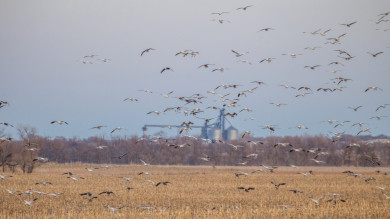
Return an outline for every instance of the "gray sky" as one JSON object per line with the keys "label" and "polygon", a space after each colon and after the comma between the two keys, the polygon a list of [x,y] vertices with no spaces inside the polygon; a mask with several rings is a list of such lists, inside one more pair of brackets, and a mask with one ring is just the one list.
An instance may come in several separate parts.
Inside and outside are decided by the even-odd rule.
{"label": "gray sky", "polygon": [[[0,122],[6,122],[16,125],[33,125],[44,136],[86,137],[103,134],[109,136],[112,129],[118,126],[126,128],[113,135],[141,135],[143,124],[177,124],[191,120],[197,125],[203,125],[203,120],[170,111],[159,115],[146,115],[150,111],[175,106],[184,106],[190,109],[198,107],[206,111],[198,117],[209,118],[219,115],[217,111],[204,109],[209,106],[221,106],[220,97],[206,93],[221,84],[235,84],[244,85],[234,89],[217,89],[218,94],[232,93],[226,98],[236,98],[238,92],[255,87],[251,82],[257,80],[267,83],[241,99],[236,108],[226,108],[227,112],[237,112],[246,106],[252,109],[250,113],[244,112],[228,120],[242,132],[250,129],[256,137],[264,137],[270,134],[263,126],[269,124],[278,126],[275,135],[329,134],[329,131],[353,134],[364,128],[370,128],[373,135],[390,134],[390,117],[379,120],[369,118],[378,115],[390,116],[390,107],[376,111],[377,106],[390,102],[390,61],[390,22],[374,23],[380,18],[379,14],[390,11],[389,0],[360,1],[247,1],[227,0],[205,1],[160,0],[144,1],[22,1],[0,0],[0,100],[8,101],[9,105],[0,109]],[[189,96],[196,92],[208,97],[199,105],[185,104],[173,97]],[[294,97],[305,92],[282,88],[281,83],[296,87],[307,86],[314,91],[304,97]],[[328,119],[351,122],[337,129],[323,121]],[[187,49],[200,52],[196,57],[174,56],[178,52]],[[354,57],[349,62],[339,57],[336,49],[345,50]],[[336,88],[341,86],[345,87],[342,92],[317,92],[316,88]],[[336,37],[345,33],[338,45],[327,44],[327,38]],[[338,76],[353,80],[337,85],[330,80]],[[94,64],[83,64],[80,60],[88,54],[98,54],[93,59],[85,58]],[[16,138],[16,128],[5,127],[5,132]],[[49,124],[54,120],[66,120],[69,126]],[[322,32],[331,29],[325,36],[309,34],[318,29]],[[156,49],[141,57],[140,53],[149,46]],[[384,90],[363,92],[370,86],[378,86]],[[90,130],[95,125],[107,125],[102,131]],[[196,68],[205,63],[216,64],[208,69]],[[360,129],[352,124],[360,121],[368,123]],[[291,128],[298,125],[308,126],[307,131]],[[174,91],[170,98],[164,98],[159,94]],[[258,61],[268,57],[276,58],[270,63]],[[223,72],[210,72],[217,67],[228,68]],[[174,70],[160,74],[161,69],[168,66]],[[128,97],[138,98],[138,102],[122,101]],[[270,104],[271,102],[288,104],[279,108]],[[246,54],[236,58],[232,49]],[[230,12],[221,16],[209,14],[222,11]],[[142,93],[139,89],[150,89],[154,94]],[[300,53],[295,59],[283,54]],[[341,62],[343,66],[328,65],[333,61]],[[364,106],[355,112],[347,107]],[[374,58],[368,53],[385,52]],[[222,24],[212,19],[222,19],[230,21]],[[253,5],[245,11],[236,8]],[[321,65],[314,70],[303,67]],[[275,28],[269,31],[258,31],[267,27]],[[358,21],[350,27],[341,25]],[[150,129],[149,134],[155,133],[160,129]],[[313,51],[305,47],[322,47]],[[247,60],[253,64],[242,63],[238,60]],[[196,134],[200,131],[195,129],[188,134]],[[163,130],[172,135],[176,131]],[[111,59],[105,63],[98,59]]]}

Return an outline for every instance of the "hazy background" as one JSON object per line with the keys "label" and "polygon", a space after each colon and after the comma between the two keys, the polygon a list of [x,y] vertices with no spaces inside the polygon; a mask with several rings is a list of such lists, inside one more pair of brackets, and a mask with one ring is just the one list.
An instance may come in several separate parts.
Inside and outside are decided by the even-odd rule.
{"label": "hazy background", "polygon": [[[203,125],[203,120],[170,112],[158,116],[147,112],[173,106],[185,106],[175,98],[164,98],[159,94],[174,91],[171,97],[189,96],[195,93],[201,93],[209,98],[200,105],[185,105],[190,109],[198,107],[204,109],[208,106],[221,106],[219,98],[206,93],[221,84],[239,84],[244,86],[234,89],[217,89],[218,94],[231,93],[230,98],[236,97],[238,92],[255,87],[250,82],[254,80],[264,81],[268,85],[259,87],[254,93],[242,98],[236,108],[228,108],[226,112],[236,112],[245,107],[251,108],[253,113],[244,112],[237,117],[228,119],[240,132],[251,130],[254,136],[261,137],[271,134],[263,126],[269,124],[278,126],[274,135],[324,134],[328,136],[329,131],[356,134],[360,129],[350,124],[360,121],[367,123],[373,135],[390,134],[390,118],[375,120],[368,118],[378,115],[390,116],[390,107],[374,111],[379,105],[390,102],[390,61],[390,22],[375,23],[381,13],[390,11],[389,0],[361,1],[242,1],[234,0],[196,1],[177,0],[125,1],[14,1],[0,0],[0,100],[8,101],[9,105],[0,109],[0,122],[6,122],[16,125],[31,125],[36,127],[41,135],[54,137],[58,136],[86,138],[98,134],[109,136],[112,129],[118,126],[126,128],[113,135],[141,135],[143,124],[177,124],[191,120],[197,125]],[[306,86],[311,87],[314,93],[303,97],[294,97],[304,91],[285,89],[279,84],[286,84],[297,87]],[[324,93],[315,91],[319,87],[335,87],[346,86],[343,92]],[[347,62],[339,57],[335,49],[344,49],[356,57]],[[343,127],[335,129],[323,120],[351,120]],[[188,49],[200,52],[195,58],[175,56],[177,52]],[[336,77],[344,77],[354,80],[337,86],[330,80]],[[92,64],[83,64],[80,60],[88,54],[97,54]],[[338,36],[347,33],[336,45],[326,44],[328,38]],[[331,29],[326,36],[314,35],[307,33],[318,29],[324,30]],[[218,115],[217,111],[208,110],[197,116],[207,118]],[[174,136],[177,130],[149,129],[149,135],[162,130]],[[70,125],[50,125],[51,120],[66,120]],[[5,127],[5,132],[16,138],[16,128]],[[364,92],[368,86],[378,86],[384,90]],[[149,46],[156,49],[141,57],[140,53]],[[209,69],[196,68],[205,63],[217,64]],[[303,54],[294,59],[280,54],[292,53]],[[227,67],[225,72],[210,72],[215,67]],[[230,50],[249,53],[237,58]],[[107,125],[102,131],[89,129],[97,125]],[[277,58],[270,63],[258,62],[267,57]],[[308,126],[307,131],[291,128],[298,125]],[[344,66],[328,66],[333,61],[343,62]],[[220,24],[212,19],[227,19],[230,23]],[[269,102],[277,102],[289,104],[278,108]],[[374,58],[366,52],[385,52]],[[220,11],[231,12],[221,16],[209,14]],[[128,97],[138,98],[138,102],[122,101]],[[303,66],[322,65],[314,71]],[[160,72],[165,66],[170,66],[174,71]],[[139,89],[150,89],[154,94],[142,93]],[[322,47],[314,51],[303,49],[312,46]],[[265,27],[271,27],[276,30],[257,32]],[[252,65],[236,62],[241,59],[248,60]],[[356,112],[347,107],[364,106]],[[339,24],[357,22],[349,28]],[[245,11],[235,8],[254,5]],[[111,59],[105,63],[95,60],[100,58]],[[199,134],[199,130],[194,129],[188,134]],[[333,75],[332,70],[341,70]]]}

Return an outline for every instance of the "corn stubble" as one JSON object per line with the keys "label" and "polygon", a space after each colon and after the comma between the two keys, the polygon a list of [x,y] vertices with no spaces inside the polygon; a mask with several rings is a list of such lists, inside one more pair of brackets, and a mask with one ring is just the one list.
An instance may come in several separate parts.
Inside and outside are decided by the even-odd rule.
{"label": "corn stubble", "polygon": [[[366,177],[374,177],[375,181],[366,182],[360,177],[348,176],[342,173],[346,168],[313,167],[314,174],[306,177],[297,173],[296,169],[286,167],[280,168],[274,173],[257,172],[247,176],[236,177],[232,172],[256,170],[254,167],[221,167],[155,166],[143,167],[134,165],[116,166],[109,169],[98,169],[91,173],[85,171],[85,164],[62,165],[56,164],[49,164],[40,168],[34,173],[29,175],[15,174],[10,178],[0,181],[1,188],[0,193],[1,218],[157,218],[311,218],[390,218],[390,203],[376,186],[390,185],[390,176],[376,173],[372,168],[352,168],[354,172],[362,173]],[[63,193],[58,197],[37,194],[27,195],[9,194],[5,189],[22,191],[33,190],[48,193]],[[61,174],[70,171],[85,178],[75,182]],[[90,201],[78,195],[89,191],[98,197]],[[151,180],[155,182],[169,181],[169,184],[156,186],[143,180]],[[287,183],[277,190],[271,181]],[[30,200],[38,198],[30,207],[24,204],[24,199]],[[50,181],[52,185],[36,185],[35,183],[43,180]],[[129,182],[124,181],[123,176],[137,178]],[[254,187],[254,190],[245,191],[237,187]],[[320,199],[318,207],[309,197]],[[112,211],[106,206],[117,207],[124,207],[118,210]],[[98,193],[109,190],[115,193],[110,195]],[[136,175],[142,171],[149,171],[150,175]],[[294,193],[288,190],[298,189],[304,193]],[[342,197],[334,197],[327,194],[340,194]],[[134,188],[127,191],[126,186]],[[332,197],[335,201],[328,202]]]}

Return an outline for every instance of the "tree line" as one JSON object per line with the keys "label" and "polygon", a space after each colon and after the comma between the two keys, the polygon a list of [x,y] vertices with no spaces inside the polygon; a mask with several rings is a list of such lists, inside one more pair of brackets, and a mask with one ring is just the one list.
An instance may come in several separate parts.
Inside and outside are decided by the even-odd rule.
{"label": "tree line", "polygon": [[[239,140],[224,142],[201,139],[190,136],[181,136],[175,139],[159,137],[140,138],[136,136],[117,136],[107,139],[101,136],[94,136],[87,139],[69,138],[51,138],[38,135],[34,127],[18,127],[19,140],[7,138],[1,133],[2,137],[0,143],[0,166],[3,171],[20,169],[25,173],[31,173],[34,168],[47,161],[59,163],[80,162],[86,163],[141,164],[141,160],[154,165],[247,165],[256,166],[260,165],[283,166],[293,165],[300,166],[390,166],[390,141],[373,141],[374,137],[370,136],[360,136],[342,135],[331,137],[321,135],[315,136],[287,136],[283,137],[271,136],[260,138],[254,138],[248,135]],[[321,161],[320,165],[313,160]],[[380,136],[380,138],[387,138],[387,136]],[[120,155],[125,155],[119,160]]]}

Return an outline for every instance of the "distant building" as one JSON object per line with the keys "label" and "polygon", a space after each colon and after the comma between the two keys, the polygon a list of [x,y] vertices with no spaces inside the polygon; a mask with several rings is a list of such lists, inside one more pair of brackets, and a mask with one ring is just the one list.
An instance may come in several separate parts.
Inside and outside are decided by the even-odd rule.
{"label": "distant building", "polygon": [[[225,114],[225,109],[221,109],[218,118],[216,122],[208,125],[208,121],[205,121],[204,125],[200,126],[192,125],[191,128],[200,128],[201,132],[200,137],[203,138],[213,140],[237,140],[238,138],[238,129],[237,129],[232,126],[228,127],[230,128],[225,129],[225,122],[230,122],[226,119]],[[144,125],[142,128],[143,132],[143,136],[146,137],[146,132],[148,128],[152,127],[163,128],[170,127],[174,127],[178,129],[179,130],[185,126],[182,125]],[[179,136],[179,131],[178,134]]]}
{"label": "distant building", "polygon": [[225,130],[225,139],[228,140],[237,140],[238,138],[238,129],[234,128],[235,127],[231,126]]}
{"label": "distant building", "polygon": [[210,128],[208,131],[208,138],[214,140],[224,140],[223,138],[222,131],[221,129],[217,127],[212,127],[214,128]]}
{"label": "distant building", "polygon": [[237,129],[232,126],[231,126],[223,131],[219,128],[218,127],[214,127],[208,130],[208,138],[214,140],[237,140],[238,138],[238,129]]}

